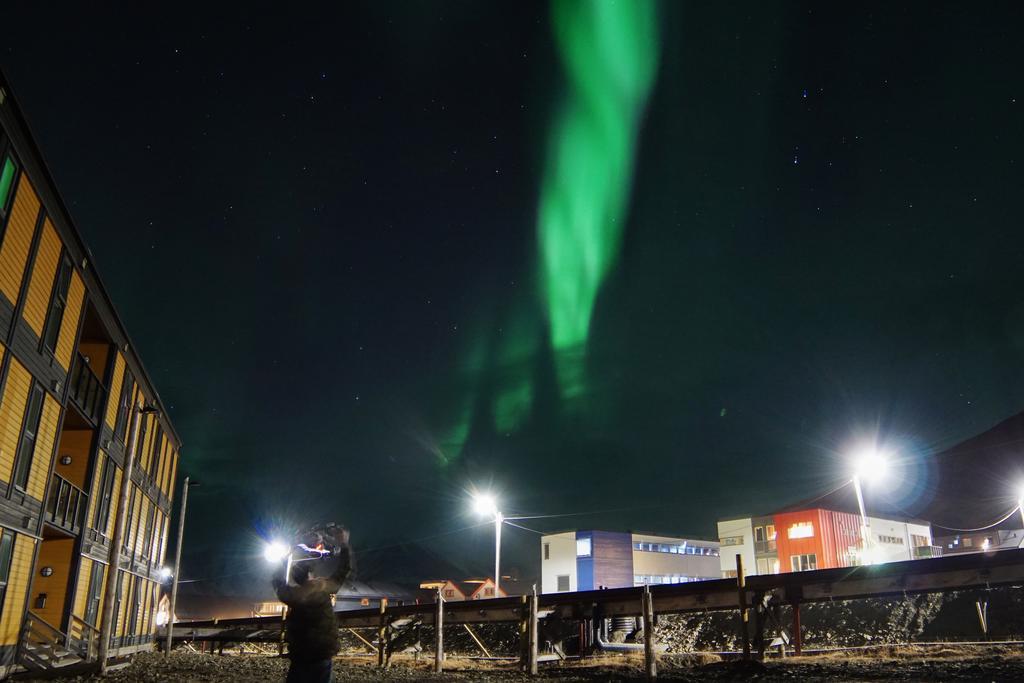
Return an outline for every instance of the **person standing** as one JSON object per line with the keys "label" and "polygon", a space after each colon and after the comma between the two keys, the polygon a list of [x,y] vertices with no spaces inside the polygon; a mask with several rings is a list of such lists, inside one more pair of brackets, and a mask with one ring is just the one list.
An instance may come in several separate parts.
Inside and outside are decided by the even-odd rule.
{"label": "person standing", "polygon": [[278,597],[287,606],[288,612],[285,624],[285,639],[288,645],[290,665],[286,683],[328,683],[332,680],[333,658],[340,648],[337,623],[333,608],[333,597],[351,573],[352,562],[348,531],[338,526],[332,556],[337,558],[337,566],[330,576],[321,578],[313,576],[308,562],[294,564],[290,576],[296,585],[290,585],[277,576],[272,581]]}

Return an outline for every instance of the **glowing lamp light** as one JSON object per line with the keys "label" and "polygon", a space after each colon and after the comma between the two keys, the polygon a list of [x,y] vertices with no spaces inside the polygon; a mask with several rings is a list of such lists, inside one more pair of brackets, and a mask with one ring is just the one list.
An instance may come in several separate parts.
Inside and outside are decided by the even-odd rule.
{"label": "glowing lamp light", "polygon": [[277,563],[283,560],[288,556],[290,549],[283,543],[279,541],[274,541],[267,544],[264,548],[264,558],[271,563]]}
{"label": "glowing lamp light", "polygon": [[164,582],[171,578],[173,573],[171,569],[165,566],[166,567],[161,567],[158,573],[159,581]]}
{"label": "glowing lamp light", "polygon": [[498,510],[496,500],[494,496],[489,494],[475,494],[473,497],[473,508],[476,513],[481,516],[488,516],[497,515]]}
{"label": "glowing lamp light", "polygon": [[867,449],[859,454],[855,461],[855,475],[865,481],[877,482],[885,478],[888,470],[888,462],[886,454],[874,449]]}

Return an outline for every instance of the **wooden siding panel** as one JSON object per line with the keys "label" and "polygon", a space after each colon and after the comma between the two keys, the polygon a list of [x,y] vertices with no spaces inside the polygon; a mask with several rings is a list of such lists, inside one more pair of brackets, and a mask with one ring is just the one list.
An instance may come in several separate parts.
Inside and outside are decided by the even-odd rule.
{"label": "wooden siding panel", "polygon": [[84,284],[77,272],[73,271],[67,298],[67,304],[64,310],[55,356],[66,372],[70,369],[75,347],[79,321],[82,312],[85,292]]}
{"label": "wooden siding panel", "polygon": [[22,174],[18,187],[7,228],[0,250],[0,291],[12,305],[17,303],[40,207],[40,201],[27,177]]}
{"label": "wooden siding panel", "polygon": [[172,450],[171,455],[171,467],[169,480],[165,492],[171,504],[174,500],[174,488],[179,457],[177,452]]}
{"label": "wooden siding panel", "polygon": [[73,614],[79,618],[84,620],[87,606],[88,597],[88,593],[93,563],[91,559],[81,556],[79,572],[74,590],[73,603]]}
{"label": "wooden siding panel", "polygon": [[23,317],[33,331],[41,338],[47,315],[61,251],[61,241],[48,217],[44,222],[43,229],[30,279],[23,313]]}
{"label": "wooden siding panel", "polygon": [[109,538],[112,538],[114,525],[117,516],[120,512],[119,508],[120,506],[119,494],[123,472],[122,468],[115,465],[115,470],[112,501],[110,507],[110,513],[107,520],[106,529],[103,534]]}
{"label": "wooden siding panel", "polygon": [[14,460],[16,456],[21,433],[22,424],[28,396],[31,387],[32,379],[27,369],[12,357],[3,396],[0,400],[0,480],[10,483],[12,479]]}
{"label": "wooden siding panel", "polygon": [[28,585],[31,579],[35,545],[35,539],[26,535],[16,534],[8,583],[3,606],[0,616],[0,645],[15,645],[19,638]]}
{"label": "wooden siding panel", "polygon": [[105,421],[107,426],[110,430],[114,429],[124,375],[125,361],[122,353],[118,352],[116,356],[110,390],[108,397]]}
{"label": "wooden siding panel", "polygon": [[39,429],[32,460],[27,489],[28,494],[39,500],[44,500],[51,463],[54,451],[60,413],[61,409],[59,403],[46,393]]}
{"label": "wooden siding panel", "polygon": [[[86,521],[86,527],[91,528],[95,528],[94,524],[102,480],[103,466],[107,458],[106,454],[101,448],[98,452],[91,485],[88,491],[89,498],[88,511]],[[104,530],[98,530],[102,533]]]}

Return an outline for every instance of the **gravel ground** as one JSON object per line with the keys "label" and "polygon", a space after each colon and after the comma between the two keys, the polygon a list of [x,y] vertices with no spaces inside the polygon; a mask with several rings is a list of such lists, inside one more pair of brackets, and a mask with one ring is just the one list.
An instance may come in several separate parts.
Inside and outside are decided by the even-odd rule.
{"label": "gravel ground", "polygon": [[[722,661],[715,655],[668,655],[659,657],[659,680],[688,682],[746,680],[769,681],[935,681],[958,680],[983,681],[1024,681],[1024,648],[1015,646],[971,647],[931,647],[909,646],[888,648],[868,654],[837,653],[765,662]],[[83,676],[63,680],[98,682],[102,680],[120,683],[151,683],[177,681],[224,683],[234,682],[283,681],[288,661],[274,657],[254,656],[224,656],[176,653],[169,659],[157,654],[145,653],[137,656],[131,666],[113,672],[106,678]],[[370,658],[340,658],[335,665],[334,681],[533,681],[507,664],[459,659],[448,660],[445,673],[438,676],[430,672],[430,658],[422,655],[419,661],[398,656],[388,671],[377,670]],[[589,658],[560,666],[542,665],[540,680],[581,681],[643,681],[642,661],[639,657]]]}

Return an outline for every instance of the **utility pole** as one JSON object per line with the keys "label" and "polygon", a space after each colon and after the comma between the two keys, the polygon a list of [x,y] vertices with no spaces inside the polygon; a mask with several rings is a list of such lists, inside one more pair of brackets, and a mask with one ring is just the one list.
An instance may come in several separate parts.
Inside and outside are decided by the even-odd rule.
{"label": "utility pole", "polygon": [[142,415],[157,412],[155,408],[149,408],[141,404],[132,406],[132,419],[128,436],[126,454],[121,484],[118,496],[116,517],[113,536],[111,540],[108,555],[108,567],[105,585],[103,609],[100,626],[100,641],[98,651],[99,666],[101,674],[105,674],[107,670],[110,643],[113,635],[114,623],[114,603],[120,572],[121,547],[127,512],[126,506],[131,483],[131,479],[136,451],[139,423]]}
{"label": "utility pole", "polygon": [[167,632],[165,656],[169,656],[172,648],[173,627],[181,559],[182,548],[187,506],[188,494],[190,486],[198,486],[199,482],[190,483],[190,477],[186,476],[183,483],[178,532],[172,583],[172,588],[169,609],[169,615],[167,625]]}
{"label": "utility pole", "polygon": [[504,519],[502,513],[498,511],[495,518],[495,563],[494,586],[495,584],[494,595],[495,598],[500,597],[499,588],[500,590],[500,564],[501,534],[502,526]]}

